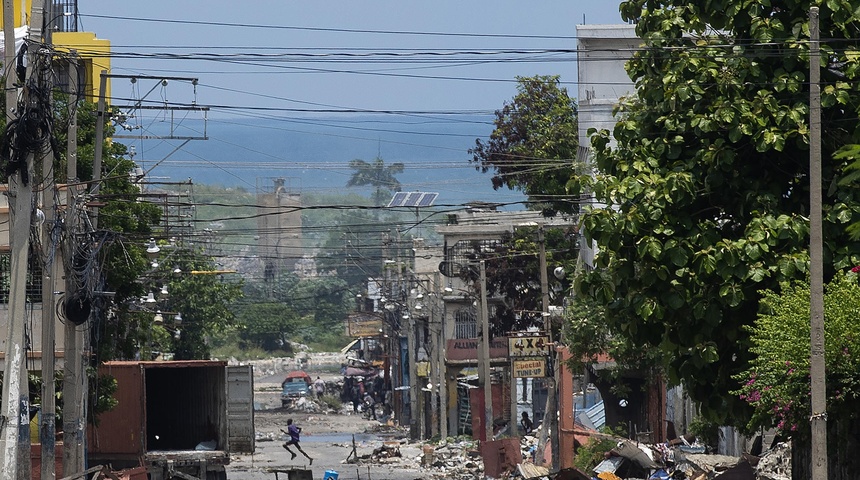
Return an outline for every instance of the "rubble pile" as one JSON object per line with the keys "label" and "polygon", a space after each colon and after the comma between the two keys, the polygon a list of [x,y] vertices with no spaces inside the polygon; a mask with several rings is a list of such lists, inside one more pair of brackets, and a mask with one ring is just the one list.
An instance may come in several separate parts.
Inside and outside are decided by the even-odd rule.
{"label": "rubble pile", "polygon": [[789,443],[778,443],[770,450],[761,456],[755,468],[757,480],[791,480],[791,447]]}
{"label": "rubble pile", "polygon": [[416,466],[422,466],[425,472],[429,473],[432,478],[465,480],[483,478],[483,462],[477,447],[477,442],[470,440],[451,440],[453,441],[444,442],[437,445],[425,445],[421,454],[415,460]]}

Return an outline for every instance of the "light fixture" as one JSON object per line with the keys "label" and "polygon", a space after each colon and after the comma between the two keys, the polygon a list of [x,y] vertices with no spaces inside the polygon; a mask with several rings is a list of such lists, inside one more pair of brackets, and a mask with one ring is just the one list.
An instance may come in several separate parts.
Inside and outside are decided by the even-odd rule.
{"label": "light fixture", "polygon": [[175,274],[182,273],[182,271],[177,265],[175,268],[174,266],[173,273]]}
{"label": "light fixture", "polygon": [[151,238],[146,251],[148,255],[152,256],[153,255],[157,255],[160,251],[160,249],[153,238]]}
{"label": "light fixture", "polygon": [[156,299],[154,297],[154,293],[152,292],[148,292],[147,296],[145,299],[145,303],[156,303]]}
{"label": "light fixture", "polygon": [[402,317],[404,320],[409,319],[409,317],[408,313],[404,313],[402,316]]}
{"label": "light fixture", "polygon": [[162,295],[169,295],[169,293],[166,284],[165,284],[163,285],[162,285],[160,293]]}
{"label": "light fixture", "polygon": [[181,315],[181,311],[180,313],[177,313],[174,317],[174,323],[177,325],[181,324],[183,320]]}
{"label": "light fixture", "polygon": [[415,305],[414,309],[419,311],[423,309],[423,304],[419,303]]}
{"label": "light fixture", "polygon": [[449,283],[445,288],[444,286],[444,292],[448,293],[452,293],[453,292],[453,288],[450,282]]}
{"label": "light fixture", "polygon": [[418,292],[415,297],[417,299],[422,299],[424,298],[424,294],[422,292]]}
{"label": "light fixture", "polygon": [[553,270],[553,275],[559,280],[565,279],[564,278],[566,273],[564,267],[561,266],[557,267]]}
{"label": "light fixture", "polygon": [[160,310],[158,310],[155,315],[153,320],[154,324],[162,324],[163,322],[163,316]]}

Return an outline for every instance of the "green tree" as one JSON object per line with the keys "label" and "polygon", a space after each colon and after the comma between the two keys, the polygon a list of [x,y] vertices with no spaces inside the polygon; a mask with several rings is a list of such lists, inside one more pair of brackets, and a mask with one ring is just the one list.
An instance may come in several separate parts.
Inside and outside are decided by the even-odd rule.
{"label": "green tree", "polygon": [[404,172],[405,167],[403,163],[397,162],[386,166],[383,158],[377,157],[374,161],[370,163],[360,159],[354,159],[349,162],[349,166],[354,172],[346,184],[347,187],[362,186],[371,186],[374,190],[372,196],[373,203],[377,206],[384,206],[392,193],[401,191],[401,185],[395,176]]}
{"label": "green tree", "polygon": [[[586,234],[597,243],[596,269],[579,278],[580,291],[604,306],[604,319],[615,338],[634,348],[659,350],[672,383],[682,382],[710,418],[724,423],[749,416],[748,405],[729,393],[739,387],[734,375],[746,369],[751,359],[749,332],[744,328],[755,320],[762,289],[775,289],[781,282],[805,277],[808,267],[808,78],[808,2],[657,1],[638,0],[621,3],[622,17],[633,22],[645,45],[626,66],[638,95],[625,103],[613,133],[617,146],[610,143],[609,131],[592,137],[597,177],[578,177],[568,184],[574,194],[592,187],[596,199],[609,207],[591,211],[583,221]],[[858,219],[860,190],[835,188],[846,161],[832,159],[832,153],[846,143],[858,143],[858,87],[858,40],[854,34],[860,24],[848,4],[829,2],[821,10],[822,38],[832,39],[823,71],[824,158],[826,275],[856,263],[860,245],[846,234],[845,225]]]}
{"label": "green tree", "polygon": [[253,303],[242,308],[239,317],[239,321],[242,326],[240,338],[252,345],[270,352],[279,351],[291,352],[290,342],[298,329],[300,318],[294,310],[281,303]]}
{"label": "green tree", "polygon": [[[742,386],[734,393],[753,408],[754,414],[747,426],[749,432],[762,428],[775,428],[782,437],[808,442],[811,436],[809,419],[810,411],[810,293],[808,281],[787,285],[779,292],[767,290],[763,294],[762,311],[752,326],[748,328],[753,356],[748,368],[735,377]],[[826,286],[824,300],[825,333],[824,350],[826,377],[828,428],[828,454],[832,466],[831,475],[841,470],[851,474],[847,478],[853,477],[860,466],[856,453],[860,445],[857,434],[860,429],[860,414],[856,407],[860,397],[860,336],[857,331],[860,327],[860,287],[857,273],[839,274]],[[799,478],[810,478],[800,474]]]}
{"label": "green tree", "polygon": [[571,169],[577,157],[578,141],[578,119],[576,102],[568,96],[567,90],[559,86],[559,76],[536,76],[532,77],[518,77],[517,93],[511,101],[495,112],[494,129],[487,141],[476,139],[476,146],[468,151],[473,157],[472,162],[480,172],[493,171],[492,184],[495,189],[505,187],[522,191],[533,201],[538,201],[547,212],[577,212],[578,202],[569,200],[567,185],[571,178]]}

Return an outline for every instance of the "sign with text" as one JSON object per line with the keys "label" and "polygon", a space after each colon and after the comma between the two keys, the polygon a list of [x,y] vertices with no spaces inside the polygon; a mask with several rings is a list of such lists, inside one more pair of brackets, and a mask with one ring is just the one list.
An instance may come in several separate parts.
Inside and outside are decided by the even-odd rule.
{"label": "sign with text", "polygon": [[354,338],[371,337],[376,337],[382,334],[383,324],[381,315],[375,313],[363,312],[349,314],[347,320],[347,335]]}
{"label": "sign with text", "polygon": [[544,356],[549,353],[549,340],[547,336],[522,336],[520,337],[509,337],[509,349],[511,357],[525,357]]}
{"label": "sign with text", "polygon": [[547,376],[546,359],[542,358],[534,358],[530,359],[522,359],[512,360],[512,364],[513,376],[516,378],[535,378]]}
{"label": "sign with text", "polygon": [[[447,340],[446,351],[446,356],[447,360],[477,360],[478,356],[479,339],[475,338],[467,339],[451,339]],[[508,359],[508,341],[507,337],[499,337],[491,340],[490,345],[490,359]]]}

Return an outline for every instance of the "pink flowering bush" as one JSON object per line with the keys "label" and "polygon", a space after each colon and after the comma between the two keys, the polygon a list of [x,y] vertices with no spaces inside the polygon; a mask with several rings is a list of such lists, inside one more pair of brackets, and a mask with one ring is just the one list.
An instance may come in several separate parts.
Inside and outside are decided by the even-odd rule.
{"label": "pink flowering bush", "polygon": [[[808,283],[785,285],[780,293],[765,291],[758,320],[750,327],[753,359],[748,370],[735,377],[742,387],[734,392],[755,409],[747,428],[751,431],[761,427],[774,427],[786,436],[805,435],[809,432],[810,402],[810,296]],[[825,287],[825,350],[827,401],[828,419],[857,419],[860,415],[856,402],[860,399],[860,286],[858,282],[858,272],[853,271],[837,277]]]}

